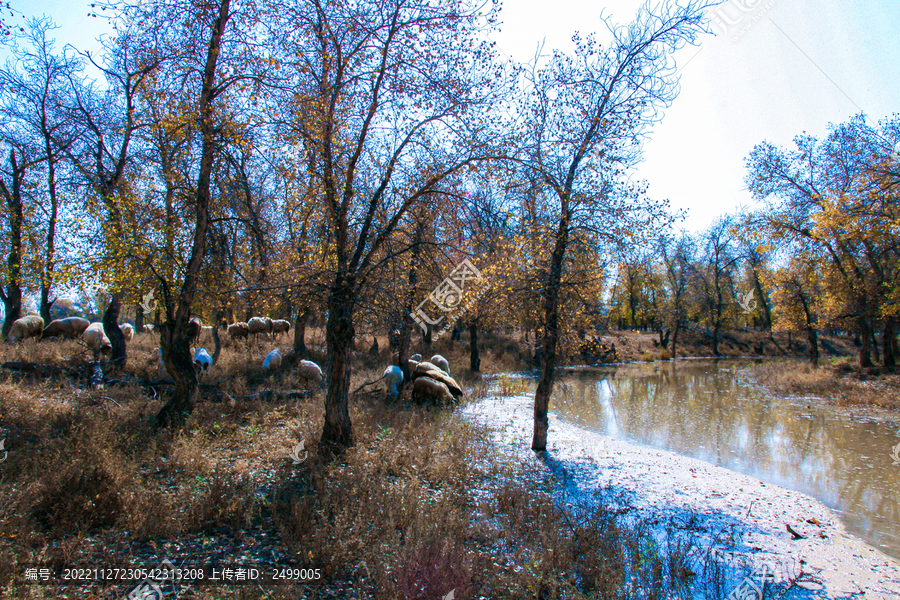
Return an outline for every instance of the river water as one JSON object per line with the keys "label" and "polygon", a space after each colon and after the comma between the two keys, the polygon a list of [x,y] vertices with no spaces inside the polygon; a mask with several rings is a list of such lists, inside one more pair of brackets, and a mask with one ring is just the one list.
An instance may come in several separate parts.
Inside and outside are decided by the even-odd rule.
{"label": "river water", "polygon": [[838,512],[848,531],[895,558],[900,558],[900,465],[893,464],[892,449],[900,443],[899,425],[857,416],[814,399],[789,399],[772,397],[750,382],[753,365],[745,361],[690,360],[647,364],[630,364],[566,371],[555,389],[550,408],[562,419],[603,434],[655,448],[669,450],[813,496]]}

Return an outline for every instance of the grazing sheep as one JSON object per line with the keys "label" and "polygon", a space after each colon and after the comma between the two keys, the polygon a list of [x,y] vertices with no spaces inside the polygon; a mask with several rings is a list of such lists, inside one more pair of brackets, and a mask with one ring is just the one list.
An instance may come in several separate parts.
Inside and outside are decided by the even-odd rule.
{"label": "grazing sheep", "polygon": [[278,348],[274,348],[265,358],[262,365],[264,369],[273,370],[278,370],[281,366],[282,360],[282,356]]}
{"label": "grazing sheep", "polygon": [[79,317],[70,317],[51,321],[44,329],[41,337],[44,339],[55,337],[61,337],[73,339],[80,337],[90,324],[89,320]]}
{"label": "grazing sheep", "polygon": [[212,334],[213,326],[202,326],[201,331],[201,335],[204,339],[213,340]]}
{"label": "grazing sheep", "polygon": [[101,322],[96,322],[90,324],[85,330],[82,337],[86,345],[93,353],[95,361],[99,360],[100,355],[106,355],[110,354],[112,350],[112,346],[110,341],[106,335],[103,326]]}
{"label": "grazing sheep", "polygon": [[324,376],[320,367],[314,362],[307,360],[301,360],[299,364],[298,375],[302,378],[316,381],[321,384],[324,380]]}
{"label": "grazing sheep", "polygon": [[423,358],[421,354],[415,354],[408,358],[417,362],[423,362]]}
{"label": "grazing sheep", "polygon": [[449,374],[449,364],[446,358],[440,355],[435,355],[431,358],[430,362],[441,369],[445,372]]}
{"label": "grazing sheep", "polygon": [[413,392],[412,396],[414,401],[419,404],[427,402],[445,403],[454,403],[454,398],[446,384],[423,376],[416,379],[413,384]]}
{"label": "grazing sheep", "polygon": [[127,323],[120,325],[120,330],[122,331],[124,338],[126,342],[131,342],[133,338],[134,334],[134,327],[130,324]]}
{"label": "grazing sheep", "polygon": [[201,347],[196,349],[195,352],[193,361],[195,368],[198,372],[198,374],[204,374],[213,364],[212,358],[209,354],[206,349]]}
{"label": "grazing sheep", "polygon": [[188,335],[190,340],[190,344],[193,345],[197,343],[203,328],[202,323],[200,319],[196,317],[191,318],[188,324]]}
{"label": "grazing sheep", "polygon": [[147,324],[143,325],[143,332],[146,333],[151,333],[153,332],[155,328],[153,324]]}
{"label": "grazing sheep", "polygon": [[278,319],[273,321],[273,332],[276,337],[283,333],[289,332],[291,328],[291,324],[289,321],[282,319]]}
{"label": "grazing sheep", "polygon": [[28,315],[14,321],[9,331],[8,338],[10,342],[17,340],[24,340],[32,337],[37,338],[41,338],[44,327],[44,320],[38,315]]}
{"label": "grazing sheep", "polygon": [[399,393],[399,386],[404,380],[404,376],[402,370],[398,367],[394,365],[390,365],[385,370],[383,374],[387,394],[392,397],[396,397]]}
{"label": "grazing sheep", "polygon": [[266,317],[253,317],[248,321],[249,333],[258,338],[261,333],[267,337],[272,332],[273,324],[271,320]]}
{"label": "grazing sheep", "polygon": [[249,334],[249,327],[248,323],[242,322],[231,323],[227,328],[227,332],[230,338],[233,339],[247,338]]}
{"label": "grazing sheep", "polygon": [[417,365],[414,371],[411,372],[411,378],[415,381],[423,377],[431,379],[442,383],[447,386],[452,395],[457,398],[462,396],[462,389],[456,381],[444,371],[433,364],[429,362],[422,362]]}

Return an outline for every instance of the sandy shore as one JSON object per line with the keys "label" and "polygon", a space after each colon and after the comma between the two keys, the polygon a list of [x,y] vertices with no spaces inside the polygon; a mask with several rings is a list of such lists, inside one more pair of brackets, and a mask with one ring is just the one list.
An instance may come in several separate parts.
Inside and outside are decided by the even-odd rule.
{"label": "sandy shore", "polygon": [[[855,598],[869,600],[900,600],[900,563],[846,532],[836,513],[814,498],[691,458],[610,438],[563,422],[551,411],[548,451],[542,458],[530,450],[533,402],[532,396],[488,397],[461,409],[463,414],[496,430],[496,443],[517,461],[528,462],[564,479],[568,490],[585,497],[602,487],[629,495],[643,518],[663,523],[670,517],[689,517],[705,544],[726,531],[735,535],[734,552],[727,552],[738,564],[753,565],[768,563],[776,569],[776,578],[787,589],[789,581],[797,580],[783,598]],[[794,539],[785,526],[789,526],[804,539]]]}

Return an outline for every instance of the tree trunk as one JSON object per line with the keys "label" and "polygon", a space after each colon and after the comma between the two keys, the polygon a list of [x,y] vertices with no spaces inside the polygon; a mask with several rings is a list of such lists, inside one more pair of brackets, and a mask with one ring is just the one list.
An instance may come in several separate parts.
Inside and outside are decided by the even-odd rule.
{"label": "tree trunk", "polygon": [[17,284],[8,283],[6,291],[2,298],[5,310],[5,317],[2,330],[2,336],[6,340],[13,323],[21,316],[22,298],[21,290]]}
{"label": "tree trunk", "polygon": [[51,310],[53,304],[55,303],[56,299],[50,300],[49,296],[50,294],[50,288],[42,284],[40,296],[40,314],[46,324],[48,324],[52,321]]}
{"label": "tree trunk", "polygon": [[136,304],[134,308],[135,311],[134,328],[136,334],[143,332],[144,324],[144,313],[143,308],[141,304]]}
{"label": "tree trunk", "polygon": [[761,282],[756,271],[753,271],[754,285],[758,297],[763,309],[763,322],[764,328],[771,333],[772,327],[772,312],[763,290]]}
{"label": "tree trunk", "polygon": [[8,210],[9,230],[9,254],[7,260],[7,281],[5,294],[0,289],[0,297],[4,303],[5,317],[2,329],[2,335],[5,340],[13,324],[21,315],[22,300],[21,283],[21,256],[22,242],[23,208],[21,196],[21,185],[24,168],[18,166],[14,151],[10,151],[10,161],[12,180],[12,190],[9,190],[4,182],[0,179],[0,188],[5,198]]}
{"label": "tree trunk", "polygon": [[886,319],[883,339],[884,351],[884,365],[887,367],[895,367],[898,356],[898,347],[896,331],[896,317],[891,316]]}
{"label": "tree trunk", "polygon": [[719,346],[718,348],[719,340],[720,328],[720,324],[717,320],[713,328],[712,345],[713,356],[719,356]]}
{"label": "tree trunk", "polygon": [[[413,322],[412,313],[417,298],[418,282],[418,274],[417,269],[421,252],[421,242],[424,236],[424,222],[418,221],[412,247],[410,267],[408,275],[406,304],[401,316],[400,333],[397,343],[397,365],[403,373],[404,377],[400,389],[412,380],[409,370],[408,359],[409,355]],[[417,321],[417,326],[421,323]]]}
{"label": "tree trunk", "polygon": [[156,416],[156,423],[158,427],[182,423],[191,413],[199,397],[197,374],[194,367],[190,349],[190,341],[186,327],[177,327],[177,320],[163,322],[159,327],[160,343],[163,354],[163,362],[175,385],[173,395]]}
{"label": "tree trunk", "polygon": [[531,448],[535,451],[545,451],[549,424],[548,413],[550,398],[554,382],[557,357],[557,346],[559,338],[559,316],[558,307],[563,265],[568,242],[568,221],[567,200],[563,198],[562,209],[553,253],[551,258],[544,295],[544,333],[542,341],[542,350],[541,371],[535,395],[533,440]]}
{"label": "tree trunk", "polygon": [[799,290],[799,299],[804,312],[806,323],[809,346],[809,355],[811,362],[814,367],[818,367],[819,360],[818,335],[815,326],[817,322],[817,316],[810,307],[810,303],[798,283],[797,288]]}
{"label": "tree trunk", "polygon": [[871,358],[871,328],[867,318],[861,318],[859,326],[860,330],[860,336],[861,340],[859,354],[859,365],[864,368],[873,366]]}
{"label": "tree trunk", "polygon": [[294,326],[294,354],[299,359],[306,358],[308,351],[305,342],[305,336],[309,314],[309,310],[305,307],[301,307],[298,311]]}
{"label": "tree trunk", "polygon": [[818,337],[817,332],[815,328],[811,326],[807,326],[807,331],[809,346],[809,356],[811,363],[814,367],[818,367],[820,355],[819,356]]}
{"label": "tree trunk", "polygon": [[221,351],[221,343],[219,335],[219,326],[224,317],[224,311],[218,310],[215,315],[211,330],[214,344],[214,353],[212,357],[212,363],[216,364]]}
{"label": "tree trunk", "polygon": [[329,356],[328,372],[330,376],[325,403],[325,422],[319,448],[324,455],[339,455],[353,443],[351,423],[348,408],[351,372],[351,356],[354,336],[353,317],[353,283],[345,280],[339,273],[329,295],[328,304],[329,313],[326,328],[326,340]]}
{"label": "tree trunk", "polygon": [[167,321],[161,328],[161,345],[166,366],[175,383],[174,394],[156,416],[155,427],[161,427],[181,424],[193,410],[198,397],[198,383],[190,350],[189,321],[205,252],[210,210],[211,178],[217,143],[215,137],[213,107],[216,67],[221,45],[221,39],[229,17],[230,0],[221,0],[218,17],[213,27],[205,65],[199,103],[200,163],[196,190],[195,219],[191,255],[185,269],[184,280],[174,306],[170,298],[165,298]]}
{"label": "tree trunk", "polygon": [[675,360],[677,356],[677,351],[676,353],[678,335],[680,331],[680,327],[677,323],[672,331],[671,342],[671,347],[672,359]]}
{"label": "tree trunk", "polygon": [[474,372],[480,372],[480,360],[478,344],[478,319],[477,318],[470,320],[469,325],[470,362],[470,369]]}
{"label": "tree trunk", "polygon": [[126,343],[122,332],[118,324],[118,320],[120,311],[122,293],[118,292],[113,295],[107,308],[104,313],[102,321],[105,334],[109,339],[112,346],[112,351],[109,363],[109,368],[113,370],[123,368],[127,361]]}
{"label": "tree trunk", "polygon": [[874,359],[876,363],[881,361],[881,358],[876,337],[876,329],[873,325],[870,329],[871,331],[871,347],[874,354]]}

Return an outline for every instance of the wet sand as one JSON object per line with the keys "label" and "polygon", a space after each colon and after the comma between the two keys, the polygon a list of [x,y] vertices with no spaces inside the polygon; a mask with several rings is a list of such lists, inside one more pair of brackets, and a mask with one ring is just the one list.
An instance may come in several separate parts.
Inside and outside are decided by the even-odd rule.
{"label": "wet sand", "polygon": [[[494,429],[498,447],[516,461],[535,466],[565,481],[566,491],[588,499],[599,489],[624,493],[645,520],[663,523],[670,517],[690,519],[705,546],[725,531],[734,532],[734,548],[721,547],[725,555],[744,565],[772,564],[776,570],[776,581],[796,581],[784,598],[900,600],[900,563],[847,532],[834,511],[808,495],[763,482],[758,479],[670,452],[641,446],[601,435],[561,421],[551,410],[547,453],[539,455],[530,450],[533,402],[531,396],[489,397],[462,408],[462,414]],[[787,526],[804,538],[795,540]]]}

